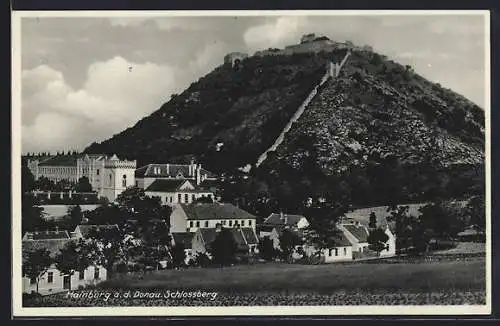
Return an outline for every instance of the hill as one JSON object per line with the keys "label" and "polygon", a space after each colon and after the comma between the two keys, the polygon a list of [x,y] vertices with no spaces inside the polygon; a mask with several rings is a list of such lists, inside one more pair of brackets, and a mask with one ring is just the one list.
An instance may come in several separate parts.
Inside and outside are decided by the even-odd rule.
{"label": "hill", "polygon": [[104,152],[139,160],[139,164],[154,162],[184,162],[193,157],[214,172],[232,174],[240,167],[256,163],[259,156],[271,146],[310,92],[317,87],[317,93],[283,138],[282,142],[252,174],[268,192],[284,194],[292,201],[324,191],[340,198],[348,195],[355,203],[384,204],[389,200],[415,201],[432,199],[436,196],[459,197],[484,190],[484,111],[466,98],[425,79],[408,66],[403,66],[369,50],[354,49],[337,78],[330,78],[318,88],[319,82],[325,74],[328,61],[340,62],[348,50],[339,49],[287,55],[268,55],[247,57],[238,66],[222,65],[193,84],[181,94],[174,96],[158,110],[132,127],[99,144],[95,142],[84,151],[90,153]]}

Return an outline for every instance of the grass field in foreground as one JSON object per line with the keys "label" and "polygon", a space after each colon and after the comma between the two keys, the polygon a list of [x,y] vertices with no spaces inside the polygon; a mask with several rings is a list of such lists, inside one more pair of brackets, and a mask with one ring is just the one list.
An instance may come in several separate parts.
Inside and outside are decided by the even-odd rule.
{"label": "grass field in foreground", "polygon": [[467,261],[445,261],[436,263],[394,264],[377,263],[308,265],[280,264],[274,263],[218,268],[194,268],[182,270],[168,270],[150,273],[139,278],[129,275],[118,275],[101,285],[107,288],[142,288],[165,289],[199,289],[234,292],[280,291],[326,293],[341,290],[413,290],[418,291],[459,289],[464,290],[484,290],[486,273],[484,257]]}
{"label": "grass field in foreground", "polygon": [[[140,277],[129,275],[116,275],[111,279],[92,291],[119,294],[116,299],[111,296],[109,300],[81,298],[73,299],[61,294],[24,301],[25,306],[51,307],[74,306],[244,306],[265,305],[269,306],[284,305],[451,305],[486,304],[485,276],[485,258],[478,257],[470,260],[388,264],[380,262],[348,264],[308,265],[277,264],[273,263],[219,268],[196,268],[181,270],[168,270],[150,273]],[[161,295],[175,290],[184,291],[203,291],[218,292],[214,300],[206,298],[124,298],[124,293],[152,293]]]}

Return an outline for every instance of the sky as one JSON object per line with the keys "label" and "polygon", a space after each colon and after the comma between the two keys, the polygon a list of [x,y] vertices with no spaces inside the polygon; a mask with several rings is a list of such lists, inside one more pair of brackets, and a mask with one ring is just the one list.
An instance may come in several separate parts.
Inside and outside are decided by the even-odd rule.
{"label": "sky", "polygon": [[251,54],[258,50],[298,43],[302,34],[315,33],[340,41],[350,40],[359,45],[370,44],[375,51],[403,64],[410,64],[416,72],[461,94],[484,108],[485,102],[485,24],[483,15],[412,15],[366,16],[288,16],[160,17],[23,17],[21,21],[21,130],[22,152],[82,150],[92,142],[104,140],[122,131],[156,110],[174,93],[178,93],[222,63],[225,53],[243,51]]}

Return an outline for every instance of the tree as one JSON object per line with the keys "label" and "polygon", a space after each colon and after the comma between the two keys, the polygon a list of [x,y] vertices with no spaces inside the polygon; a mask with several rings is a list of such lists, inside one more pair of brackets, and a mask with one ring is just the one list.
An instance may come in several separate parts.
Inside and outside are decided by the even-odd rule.
{"label": "tree", "polygon": [[213,257],[213,261],[217,264],[221,266],[228,265],[234,262],[236,257],[237,249],[237,245],[234,239],[232,234],[231,229],[226,228],[222,228],[212,243],[210,251]]}
{"label": "tree", "polygon": [[58,270],[64,275],[69,276],[70,282],[70,290],[71,288],[71,277],[75,271],[83,272],[82,271],[92,264],[90,251],[89,253],[88,248],[82,240],[76,242],[72,241],[68,243],[60,250],[58,254],[55,258],[55,263]]}
{"label": "tree", "polygon": [[89,180],[86,176],[82,176],[78,181],[74,188],[75,191],[78,192],[91,192],[92,190],[92,186],[89,181]]}
{"label": "tree", "polygon": [[186,257],[185,248],[183,244],[179,243],[172,247],[172,260],[173,264],[175,267],[179,267],[184,266]]}
{"label": "tree", "polygon": [[80,206],[76,205],[77,206],[72,206],[68,207],[67,214],[69,218],[69,223],[71,227],[72,228],[76,227],[78,224],[82,223],[83,215],[83,213]]}
{"label": "tree", "polygon": [[294,251],[295,247],[301,243],[300,239],[297,234],[289,229],[284,229],[279,239],[280,243],[280,247],[282,255],[285,260],[285,261],[290,262],[292,255]]}
{"label": "tree", "polygon": [[22,193],[31,192],[34,188],[35,183],[35,179],[29,168],[25,165],[23,163],[22,168],[21,181],[21,185]]}
{"label": "tree", "polygon": [[306,236],[308,244],[309,244],[316,248],[316,255],[320,254],[322,249],[325,249],[335,247],[339,235],[339,231],[336,225],[340,217],[344,215],[347,210],[347,208],[345,204],[336,203],[327,199],[323,200],[324,201],[319,200],[305,210],[305,215],[310,223],[310,224],[306,231]]}
{"label": "tree", "polygon": [[112,204],[100,206],[93,210],[85,212],[85,216],[88,220],[90,224],[100,225],[113,224],[123,225],[126,221],[132,217],[130,213],[124,209],[119,206]]}
{"label": "tree", "polygon": [[274,247],[273,241],[268,237],[263,237],[259,242],[258,248],[259,252],[259,253],[264,260],[269,261],[273,260],[276,256],[276,250]]}
{"label": "tree", "polygon": [[387,248],[387,242],[389,239],[388,235],[384,232],[384,230],[380,228],[376,228],[369,233],[367,241],[371,250],[376,251],[378,256],[380,256],[380,252]]}
{"label": "tree", "polygon": [[432,203],[420,208],[421,215],[418,220],[419,226],[421,230],[427,230],[439,238],[444,239],[454,236],[464,228],[463,222],[457,212],[451,211],[445,202],[440,202],[436,203]]}
{"label": "tree", "polygon": [[104,266],[107,270],[108,274],[110,274],[115,263],[121,260],[127,260],[125,254],[126,252],[123,247],[123,237],[119,229],[114,227],[106,227],[102,228],[94,228],[89,231],[86,243],[90,248],[89,252],[93,253],[92,260],[96,265]]}
{"label": "tree", "polygon": [[396,246],[396,251],[399,255],[403,249],[407,249],[411,247],[412,235],[412,230],[416,223],[416,217],[410,214],[409,213],[409,206],[401,206],[393,205],[388,207],[387,211],[388,211],[390,215],[386,217],[386,220],[390,222],[395,222]]}
{"label": "tree", "polygon": [[22,212],[21,210],[22,218],[21,216],[22,222],[22,231],[23,233],[27,231],[33,231],[44,226],[46,224],[43,218],[44,213],[42,208],[36,205],[35,204],[35,199],[32,193],[24,193],[22,196]]}
{"label": "tree", "polygon": [[377,227],[377,218],[375,212],[371,212],[369,216],[369,228],[372,229],[376,229]]}
{"label": "tree", "polygon": [[485,201],[484,194],[483,194],[472,197],[465,208],[467,212],[470,217],[470,224],[475,226],[479,228],[484,233],[486,226],[486,222]]}
{"label": "tree", "polygon": [[49,251],[45,248],[32,251],[23,252],[23,264],[22,262],[23,275],[29,278],[36,281],[36,292],[38,293],[39,289],[38,289],[40,277],[46,272],[53,262],[52,258]]}

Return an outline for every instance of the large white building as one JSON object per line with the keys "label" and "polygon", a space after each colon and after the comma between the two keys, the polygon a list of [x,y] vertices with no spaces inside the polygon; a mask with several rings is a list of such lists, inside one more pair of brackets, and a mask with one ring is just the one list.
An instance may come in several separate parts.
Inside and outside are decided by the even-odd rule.
{"label": "large white building", "polygon": [[110,156],[102,154],[85,154],[81,155],[61,155],[50,157],[41,161],[38,159],[28,160],[28,166],[36,180],[43,176],[54,182],[65,180],[75,184],[82,177],[87,177],[92,187],[92,190],[97,192],[100,197],[105,197],[112,201],[126,188],[135,184],[135,170],[137,166],[136,161],[121,160],[115,155]]}
{"label": "large white building", "polygon": [[139,188],[146,189],[156,180],[190,180],[191,183],[198,186],[202,184],[207,185],[211,182],[215,182],[217,180],[217,176],[211,172],[205,169],[199,164],[192,162],[189,164],[149,164],[136,169],[135,174],[135,178],[136,184]]}

